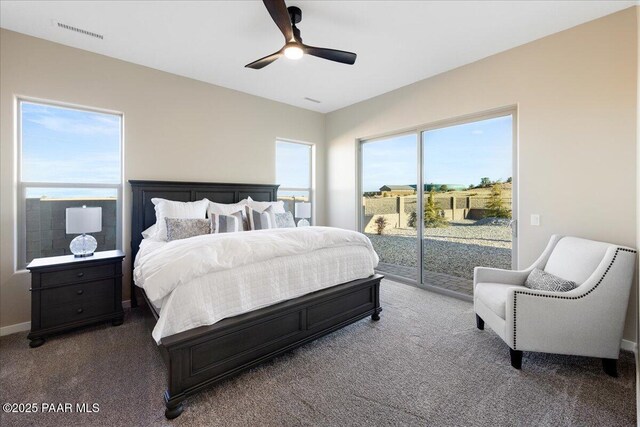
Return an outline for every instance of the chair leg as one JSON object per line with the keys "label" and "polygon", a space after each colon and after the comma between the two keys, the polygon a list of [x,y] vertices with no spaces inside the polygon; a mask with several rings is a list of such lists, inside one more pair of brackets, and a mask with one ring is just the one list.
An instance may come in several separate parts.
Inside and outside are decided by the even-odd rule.
{"label": "chair leg", "polygon": [[477,329],[482,330],[484,330],[484,321],[480,316],[476,314],[476,323]]}
{"label": "chair leg", "polygon": [[510,352],[511,364],[513,368],[520,370],[522,365],[522,360],[523,352],[518,350],[514,350],[510,348]]}
{"label": "chair leg", "polygon": [[611,359],[603,358],[602,360],[603,368],[604,372],[608,375],[612,377],[616,377],[618,376],[617,369],[617,359]]}

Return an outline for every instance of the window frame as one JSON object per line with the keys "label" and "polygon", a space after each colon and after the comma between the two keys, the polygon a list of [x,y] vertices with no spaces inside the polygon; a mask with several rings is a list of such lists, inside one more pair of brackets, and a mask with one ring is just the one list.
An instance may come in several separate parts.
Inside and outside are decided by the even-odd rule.
{"label": "window frame", "polygon": [[[14,247],[16,251],[14,265],[14,272],[25,271],[27,265],[26,254],[26,192],[28,188],[103,189],[111,189],[116,190],[116,249],[123,250],[123,214],[124,210],[123,201],[124,179],[124,116],[122,112],[99,108],[22,96],[15,97],[16,127],[15,186],[15,199],[17,203],[16,215],[16,241]],[[37,104],[59,108],[119,116],[120,120],[120,139],[119,156],[120,164],[119,183],[100,184],[92,183],[59,183],[26,181],[22,180],[23,143],[22,138],[22,103]]]}
{"label": "window frame", "polygon": [[[317,214],[316,205],[316,178],[315,180],[316,172],[316,144],[308,142],[288,139],[284,138],[276,138],[275,143],[275,156],[274,160],[276,177],[277,177],[277,169],[278,143],[283,143],[303,145],[310,147],[309,164],[309,180],[310,186],[309,188],[287,187],[279,187],[277,192],[284,191],[308,191],[309,195],[309,202],[311,203],[312,215],[310,223],[312,225],[316,225],[316,218]],[[295,211],[292,213],[295,220]]]}

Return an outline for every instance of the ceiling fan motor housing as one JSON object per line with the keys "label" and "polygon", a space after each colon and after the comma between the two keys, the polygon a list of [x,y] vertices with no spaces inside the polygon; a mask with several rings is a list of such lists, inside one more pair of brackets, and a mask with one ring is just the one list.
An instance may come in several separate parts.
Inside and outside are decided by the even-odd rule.
{"label": "ceiling fan motor housing", "polygon": [[291,6],[287,8],[292,24],[296,24],[302,21],[302,12],[300,8],[293,6]]}

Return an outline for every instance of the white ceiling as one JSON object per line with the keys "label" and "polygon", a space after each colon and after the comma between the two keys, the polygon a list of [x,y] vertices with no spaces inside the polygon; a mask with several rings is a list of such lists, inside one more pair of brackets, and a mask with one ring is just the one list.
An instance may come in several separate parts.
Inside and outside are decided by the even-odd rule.
{"label": "white ceiling", "polygon": [[[283,58],[261,70],[246,69],[243,65],[280,49],[284,40],[261,1],[81,1],[4,1],[0,1],[0,27],[138,64],[320,112],[329,112],[534,40],[637,4],[633,1],[288,1],[287,6],[296,5],[303,10],[303,20],[299,25],[305,44],[357,52],[358,57],[354,67],[307,56],[297,62]],[[102,40],[59,28],[56,21],[104,35]],[[305,97],[321,100],[319,104],[306,101]]]}

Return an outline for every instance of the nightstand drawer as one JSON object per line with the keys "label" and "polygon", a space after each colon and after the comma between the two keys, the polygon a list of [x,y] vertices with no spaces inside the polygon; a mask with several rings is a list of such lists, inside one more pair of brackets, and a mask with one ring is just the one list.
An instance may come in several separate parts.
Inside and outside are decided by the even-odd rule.
{"label": "nightstand drawer", "polygon": [[92,299],[84,302],[76,302],[50,307],[42,311],[41,318],[41,327],[46,328],[82,320],[102,315],[106,315],[114,312],[114,303],[113,299]]}
{"label": "nightstand drawer", "polygon": [[52,307],[74,303],[86,303],[98,299],[104,299],[113,300],[114,296],[114,279],[108,279],[90,282],[86,282],[49,289],[43,289],[40,291],[41,305],[42,309],[47,310]]}
{"label": "nightstand drawer", "polygon": [[115,275],[115,264],[111,263],[110,264],[95,266],[89,266],[50,272],[43,272],[40,276],[40,285],[43,287],[83,281],[94,279],[110,277]]}

